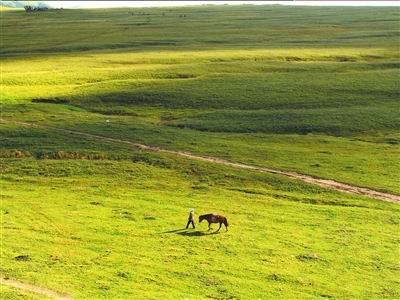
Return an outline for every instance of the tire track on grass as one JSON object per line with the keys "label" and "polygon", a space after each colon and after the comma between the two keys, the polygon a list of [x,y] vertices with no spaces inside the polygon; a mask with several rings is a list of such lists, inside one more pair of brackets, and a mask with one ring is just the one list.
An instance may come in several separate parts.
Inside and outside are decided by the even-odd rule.
{"label": "tire track on grass", "polygon": [[224,165],[236,168],[250,170],[262,173],[278,174],[293,179],[301,180],[306,183],[343,192],[367,196],[373,198],[385,201],[400,203],[400,196],[388,193],[377,191],[369,188],[361,187],[343,183],[333,180],[320,178],[295,172],[285,171],[263,167],[234,162],[214,157],[197,155],[189,152],[170,150],[138,143],[136,143],[126,140],[98,135],[72,130],[50,126],[23,122],[0,119],[2,122],[19,124],[25,126],[29,126],[54,130],[88,138],[111,142],[129,145],[141,150],[145,151],[161,153],[166,153],[191,159],[201,161]]}
{"label": "tire track on grass", "polygon": [[63,295],[48,289],[24,283],[11,279],[3,277],[1,277],[0,280],[0,284],[3,285],[26,291],[31,292],[54,299],[59,300],[72,300],[75,299],[68,295]]}

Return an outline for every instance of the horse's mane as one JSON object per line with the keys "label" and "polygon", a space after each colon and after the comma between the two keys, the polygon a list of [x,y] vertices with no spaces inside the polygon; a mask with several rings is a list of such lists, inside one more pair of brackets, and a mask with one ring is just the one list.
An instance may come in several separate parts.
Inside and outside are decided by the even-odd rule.
{"label": "horse's mane", "polygon": [[210,213],[208,214],[200,215],[200,217],[205,217],[215,215],[214,213]]}

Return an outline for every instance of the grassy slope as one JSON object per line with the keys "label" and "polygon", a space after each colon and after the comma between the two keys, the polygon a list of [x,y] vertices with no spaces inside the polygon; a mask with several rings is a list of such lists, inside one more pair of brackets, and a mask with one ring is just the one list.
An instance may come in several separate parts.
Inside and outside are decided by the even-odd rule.
{"label": "grassy slope", "polygon": [[[52,120],[64,119],[66,114],[74,121],[59,125],[100,132],[105,129],[95,122],[102,116],[91,114],[95,112],[113,116],[115,130],[109,134],[183,150],[189,150],[262,165],[297,171],[396,193],[400,192],[396,178],[400,167],[396,156],[399,152],[398,57],[396,22],[398,12],[390,8],[328,8],[259,7],[243,6],[239,7],[148,9],[132,10],[128,9],[50,12],[43,14],[26,14],[22,12],[2,13],[4,28],[13,28],[2,32],[3,114],[15,118],[29,118],[35,121],[48,119],[47,111],[53,111]],[[57,97],[86,110],[87,117],[83,118],[70,110],[43,104],[28,105],[32,99],[53,99]],[[311,133],[321,135],[323,140],[330,140],[329,151],[319,137],[303,135]],[[41,39],[29,39],[35,30],[41,32]],[[140,131],[134,130],[138,125],[136,115],[140,117]],[[11,26],[17,21],[22,25],[17,28]],[[244,138],[250,145],[243,145]]]}
{"label": "grassy slope", "polygon": [[[7,233],[3,238],[2,270],[6,275],[26,281],[45,285],[60,292],[68,292],[79,298],[125,298],[129,297],[150,298],[164,297],[173,299],[185,297],[198,299],[200,295],[224,299],[230,297],[247,299],[262,298],[267,294],[271,297],[302,298],[329,296],[339,299],[353,297],[366,299],[398,296],[396,244],[399,238],[392,234],[398,227],[398,205],[330,192],[275,176],[256,174],[168,157],[129,151],[123,160],[78,161],[68,160],[7,159],[4,163],[2,190],[3,195],[2,222]],[[175,231],[182,228],[188,207],[196,207],[197,212],[222,211],[230,218],[231,227],[228,233],[208,236],[205,224],[201,224],[198,231]],[[96,144],[96,150],[108,153],[113,145]],[[77,143],[75,149],[85,153],[87,146],[72,139],[69,144]],[[16,262],[13,257],[25,254],[32,259],[26,262]],[[47,143],[48,151],[58,145],[56,140],[53,146]],[[69,142],[69,136],[58,137]]]}
{"label": "grassy slope", "polygon": [[[398,193],[399,148],[398,85],[398,12],[390,8],[313,8],[236,6],[218,7],[70,11],[29,14],[15,11],[2,13],[2,78],[2,117],[70,128],[250,163],[297,171]],[[324,297],[377,299],[399,297],[398,266],[398,209],[396,205],[327,191],[274,176],[264,175],[135,151],[124,146],[79,139],[48,130],[1,124],[2,210],[2,274],[71,294],[79,298],[200,298],[208,296],[215,298],[320,298]],[[195,207],[197,212],[219,211],[228,216],[232,226],[228,234],[206,235],[204,224],[195,232],[177,231],[185,222],[188,207]],[[13,257],[28,253],[31,261],[17,262]],[[16,155],[16,150],[24,151],[25,159],[5,158]],[[14,295],[13,289],[3,289],[2,295]],[[64,159],[91,156],[96,160]]]}

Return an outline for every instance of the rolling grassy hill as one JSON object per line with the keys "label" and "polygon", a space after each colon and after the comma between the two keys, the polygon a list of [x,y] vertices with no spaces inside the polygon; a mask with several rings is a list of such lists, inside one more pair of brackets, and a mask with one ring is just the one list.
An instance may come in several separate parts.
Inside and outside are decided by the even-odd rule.
{"label": "rolling grassy hill", "polygon": [[[397,298],[400,294],[398,275],[399,205],[322,189],[278,176],[196,162],[166,154],[142,152],[124,144],[79,137],[48,128],[31,127],[11,122],[19,121],[75,130],[266,167],[299,172],[400,195],[399,178],[400,161],[399,66],[398,10],[393,8],[339,7],[285,7],[269,6],[215,6],[139,9],[59,10],[28,14],[22,11],[1,11],[1,118],[9,122],[1,122],[2,230],[1,275],[69,294],[79,299],[177,299],[347,298],[368,299]],[[194,207],[197,214],[215,211],[227,215],[231,225],[229,233],[208,234],[205,223],[190,231],[182,230],[189,207]],[[2,288],[3,297],[31,297],[9,288]],[[19,255],[27,255],[26,261],[16,260]]]}

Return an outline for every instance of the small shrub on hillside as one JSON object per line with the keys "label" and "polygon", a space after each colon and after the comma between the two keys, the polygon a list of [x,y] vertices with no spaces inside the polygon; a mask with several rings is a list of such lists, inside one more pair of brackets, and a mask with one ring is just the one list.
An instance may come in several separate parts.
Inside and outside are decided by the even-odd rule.
{"label": "small shrub on hillside", "polygon": [[1,149],[0,152],[0,157],[3,158],[21,158],[30,157],[32,156],[30,152],[29,151],[19,150]]}
{"label": "small shrub on hillside", "polygon": [[122,109],[124,108],[117,108],[111,109],[106,109],[105,110],[101,109],[95,109],[91,111],[93,112],[105,115],[130,116],[138,116],[138,114],[134,112],[127,110]]}
{"label": "small shrub on hillside", "polygon": [[91,160],[105,160],[109,159],[108,155],[104,153],[91,153],[71,152],[58,151],[54,152],[42,152],[36,153],[36,158],[41,159],[55,159],[59,160],[66,159],[70,159]]}
{"label": "small shrub on hillside", "polygon": [[43,98],[35,98],[37,99],[32,99],[32,102],[35,103],[41,103],[58,104],[68,104],[69,102],[69,101],[65,99],[55,98],[49,98],[51,99]]}
{"label": "small shrub on hillside", "polygon": [[18,261],[27,261],[31,260],[31,259],[29,255],[19,255],[14,258],[14,259]]}
{"label": "small shrub on hillside", "polygon": [[144,156],[135,156],[132,160],[132,162],[137,163],[144,163],[153,166],[164,168],[171,168],[171,167],[170,163],[169,163],[164,160],[158,159],[142,155]]}
{"label": "small shrub on hillside", "polygon": [[354,57],[342,55],[343,56],[335,56],[334,59],[339,62],[354,62],[358,60]]}
{"label": "small shrub on hillside", "polygon": [[302,261],[306,261],[319,260],[320,258],[317,254],[313,253],[309,253],[307,254],[303,254],[296,256],[296,258]]}

